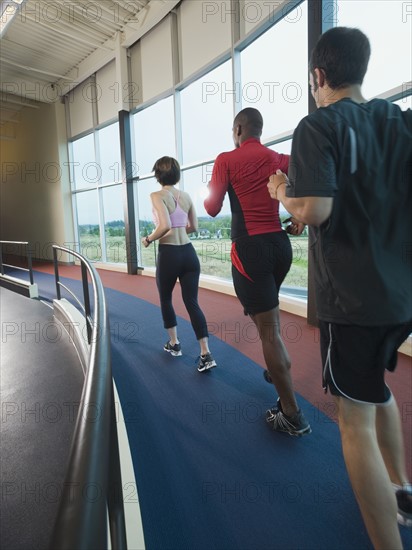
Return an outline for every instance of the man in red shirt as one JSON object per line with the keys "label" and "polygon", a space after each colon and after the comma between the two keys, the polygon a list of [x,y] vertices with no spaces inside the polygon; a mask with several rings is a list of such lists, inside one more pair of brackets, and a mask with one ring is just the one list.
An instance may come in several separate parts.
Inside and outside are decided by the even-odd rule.
{"label": "man in red shirt", "polygon": [[[238,113],[233,123],[233,138],[236,149],[220,154],[215,161],[211,180],[208,185],[209,195],[204,204],[206,211],[213,217],[220,213],[226,192],[229,196],[232,214],[231,236],[232,240],[231,256],[233,281],[236,293],[244,308],[245,314],[250,316],[259,331],[267,369],[279,396],[276,405],[267,412],[267,422],[275,430],[298,436],[311,433],[311,428],[297,404],[290,374],[291,361],[280,334],[279,303],[279,289],[291,266],[292,252],[290,241],[280,222],[278,201],[272,201],[267,192],[267,180],[277,169],[288,172],[289,156],[279,154],[262,145],[260,141],[264,121],[259,111],[253,108],[247,108]],[[305,225],[293,221],[289,232],[300,235]]]}

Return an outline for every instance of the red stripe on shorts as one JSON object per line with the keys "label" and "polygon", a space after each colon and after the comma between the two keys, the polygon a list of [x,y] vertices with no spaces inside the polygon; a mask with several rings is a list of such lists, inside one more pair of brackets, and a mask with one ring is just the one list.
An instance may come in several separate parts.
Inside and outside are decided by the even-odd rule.
{"label": "red stripe on shorts", "polygon": [[234,242],[233,241],[231,248],[231,259],[232,263],[237,270],[245,277],[252,282],[254,282],[252,278],[247,274],[239,257],[237,253],[236,247],[236,243]]}

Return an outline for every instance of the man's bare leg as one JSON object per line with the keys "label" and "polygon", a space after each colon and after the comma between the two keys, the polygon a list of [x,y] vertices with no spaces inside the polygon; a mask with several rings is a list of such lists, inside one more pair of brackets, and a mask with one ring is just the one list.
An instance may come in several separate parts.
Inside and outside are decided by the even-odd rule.
{"label": "man's bare leg", "polygon": [[277,307],[266,312],[250,315],[251,318],[256,325],[258,329],[262,344],[263,353],[268,370],[280,399],[283,411],[288,416],[293,416],[297,413],[298,407],[294,393],[292,380],[290,372],[291,364],[290,357],[282,340],[280,330],[279,308]]}
{"label": "man's bare leg", "polygon": [[376,405],[361,404],[342,397],[337,397],[339,425],[341,435],[344,458],[353,489],[365,523],[366,528],[375,550],[399,550],[403,548],[397,522],[397,506],[396,499],[385,463],[379,447],[376,431]]}
{"label": "man's bare leg", "polygon": [[400,486],[408,482],[408,478],[406,470],[404,445],[402,429],[399,411],[395,398],[392,396],[391,400],[387,405],[377,407],[376,414],[376,429],[379,447],[390,478],[392,482]]}

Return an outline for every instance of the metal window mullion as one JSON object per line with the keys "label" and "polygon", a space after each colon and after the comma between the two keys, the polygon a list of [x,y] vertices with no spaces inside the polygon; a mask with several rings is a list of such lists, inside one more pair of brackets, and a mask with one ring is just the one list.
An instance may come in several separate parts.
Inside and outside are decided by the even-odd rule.
{"label": "metal window mullion", "polygon": [[72,137],[71,135],[72,131],[71,128],[70,107],[69,95],[67,94],[64,98],[65,113],[66,131],[67,140],[68,140]]}
{"label": "metal window mullion", "polygon": [[[137,265],[143,266],[143,262],[140,241],[140,223],[139,200],[138,182],[140,181],[139,175],[131,178],[133,189],[133,209],[135,221],[134,228],[134,236],[136,244]],[[134,172],[134,167],[137,166],[136,157],[136,152],[135,135],[134,126],[137,115],[129,113],[130,127],[130,137],[131,159]]]}
{"label": "metal window mullion", "polygon": [[139,199],[138,180],[132,183],[133,187],[133,208],[135,215],[135,241],[137,245],[137,264],[143,266],[142,250],[140,238],[140,220],[139,203]]}
{"label": "metal window mullion", "polygon": [[[175,89],[174,94],[174,112],[175,132],[175,136],[176,156],[178,161],[181,166],[183,165],[183,145],[182,130],[181,107],[181,92]],[[181,187],[184,191],[184,179]]]}
{"label": "metal window mullion", "polygon": [[176,12],[172,11],[169,15],[170,16],[171,34],[171,44],[172,64],[173,86],[176,86],[182,78],[182,66],[181,43],[179,29],[179,25],[178,16]]}
{"label": "metal window mullion", "polygon": [[136,232],[136,222],[134,206],[134,198],[133,165],[132,161],[130,113],[122,109],[119,113],[119,129],[122,172],[122,184],[123,206],[126,240],[126,248],[127,270],[129,274],[138,274],[137,251],[137,243],[134,239]]}
{"label": "metal window mullion", "polygon": [[98,125],[98,114],[97,95],[96,78],[96,74],[92,74],[90,78],[92,94],[92,99],[91,103],[92,107],[92,119],[93,129],[95,130]]}
{"label": "metal window mullion", "polygon": [[99,169],[99,177],[97,185],[98,203],[98,214],[100,233],[101,257],[102,262],[107,262],[106,243],[105,225],[104,206],[102,183],[102,173],[100,151],[100,147],[99,134],[96,130],[94,134],[95,162]]}
{"label": "metal window mullion", "polygon": [[[321,36],[324,25],[323,18],[323,14],[325,7],[325,0],[307,0],[308,4],[308,55],[310,56],[312,51],[316,44],[319,37]],[[307,320],[309,325],[317,326],[317,310],[315,292],[315,278],[313,260],[309,252],[308,263],[308,276],[307,283],[308,287],[307,298]],[[308,98],[308,112],[312,114],[317,108],[308,86],[307,96]],[[314,230],[309,226],[308,236],[309,244],[309,250],[315,241]],[[330,3],[331,0],[326,1]]]}
{"label": "metal window mullion", "polygon": [[242,88],[241,62],[240,52],[233,48],[232,55],[232,75],[234,90],[235,90],[233,102],[233,119],[237,114],[242,108],[242,95],[240,92]]}
{"label": "metal window mullion", "polygon": [[[76,251],[80,253],[80,240],[78,226],[78,220],[77,203],[76,194],[73,161],[74,163],[73,152],[73,141],[68,141],[68,147],[69,169],[69,177],[71,193],[72,211],[74,236],[75,240],[74,246]],[[68,110],[66,108],[66,121],[67,123]],[[66,104],[68,103],[66,100]]]}
{"label": "metal window mullion", "polygon": [[103,188],[99,187],[97,188],[98,198],[98,209],[99,223],[100,233],[101,255],[101,262],[107,262],[106,243],[105,223],[104,216],[104,207],[103,192]]}
{"label": "metal window mullion", "polygon": [[[338,10],[338,0],[322,0],[322,11],[321,15],[322,27],[321,29],[323,33],[332,28],[337,26],[338,22],[337,16]],[[329,15],[332,8],[333,20]]]}

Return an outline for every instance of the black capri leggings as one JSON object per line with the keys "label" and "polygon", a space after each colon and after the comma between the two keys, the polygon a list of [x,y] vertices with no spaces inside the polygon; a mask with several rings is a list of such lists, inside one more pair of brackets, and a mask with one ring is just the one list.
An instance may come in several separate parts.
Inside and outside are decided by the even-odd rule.
{"label": "black capri leggings", "polygon": [[182,295],[185,306],[189,314],[193,329],[198,340],[208,336],[207,323],[204,315],[198,304],[198,287],[200,272],[200,263],[192,243],[184,245],[174,245],[160,244],[158,250],[156,280],[160,298],[162,316],[164,324],[164,328],[168,329],[177,325],[176,317],[172,302],[172,293],[178,278],[180,282]]}

